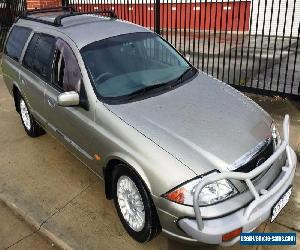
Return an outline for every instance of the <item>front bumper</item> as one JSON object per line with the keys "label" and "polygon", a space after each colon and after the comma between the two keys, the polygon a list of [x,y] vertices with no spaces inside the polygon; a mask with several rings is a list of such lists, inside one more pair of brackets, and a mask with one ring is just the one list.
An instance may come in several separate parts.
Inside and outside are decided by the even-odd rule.
{"label": "front bumper", "polygon": [[[289,131],[289,118],[287,115],[284,120],[284,139],[273,155],[262,164],[255,169],[248,173],[229,172],[221,173],[212,176],[208,176],[201,181],[196,188],[194,195],[194,208],[196,218],[182,218],[177,221],[177,224],[188,236],[197,241],[208,244],[215,244],[229,246],[234,244],[239,241],[239,236],[229,241],[223,242],[222,237],[223,235],[241,227],[243,232],[248,232],[252,231],[260,225],[264,221],[270,218],[272,207],[284,193],[293,182],[297,160],[295,152],[291,149],[288,143]],[[200,207],[195,205],[195,204],[199,204],[199,194],[206,185],[222,179],[235,179],[245,181],[254,198],[247,206],[229,215],[211,219],[203,219],[201,215]],[[256,190],[256,189],[251,180],[271,166],[285,150],[286,151],[287,157],[286,165],[281,168],[281,173],[272,185],[266,190]]]}
{"label": "front bumper", "polygon": [[[203,229],[199,231],[198,225],[196,219],[184,218],[178,220],[178,226],[188,235],[194,239],[201,242],[208,244],[216,244],[220,245],[229,246],[234,244],[239,241],[239,236],[230,241],[226,242],[222,242],[222,236],[227,233],[234,230],[242,227],[242,232],[251,232],[271,216],[271,211],[273,206],[292,183],[295,171],[295,167],[294,170],[290,173],[288,178],[286,182],[281,186],[280,191],[273,195],[268,199],[264,202],[260,204],[252,214],[248,220],[244,216],[246,209],[247,208],[243,208],[234,213],[227,216],[215,219],[209,220],[203,220]],[[272,185],[269,190],[273,188],[284,176],[287,173],[281,173],[277,180]],[[292,154],[293,160],[296,165],[296,156],[294,152]]]}

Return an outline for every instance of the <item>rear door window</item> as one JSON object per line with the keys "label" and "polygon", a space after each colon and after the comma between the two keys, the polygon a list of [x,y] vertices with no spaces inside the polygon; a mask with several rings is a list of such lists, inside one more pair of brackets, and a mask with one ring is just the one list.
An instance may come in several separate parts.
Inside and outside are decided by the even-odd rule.
{"label": "rear door window", "polygon": [[32,71],[40,77],[47,82],[52,82],[52,67],[55,49],[55,44],[56,38],[48,35],[42,34],[35,34],[30,42],[23,61],[24,66]]}
{"label": "rear door window", "polygon": [[4,52],[5,54],[15,60],[19,61],[21,54],[26,42],[28,39],[30,35],[31,31],[31,29],[23,27],[18,26],[14,26],[12,29],[12,30],[7,41],[6,46]]}
{"label": "rear door window", "polygon": [[41,35],[36,48],[37,53],[33,62],[33,70],[42,78],[48,82],[51,82],[52,65],[54,56],[55,48],[55,43],[56,39],[54,37],[46,35]]}

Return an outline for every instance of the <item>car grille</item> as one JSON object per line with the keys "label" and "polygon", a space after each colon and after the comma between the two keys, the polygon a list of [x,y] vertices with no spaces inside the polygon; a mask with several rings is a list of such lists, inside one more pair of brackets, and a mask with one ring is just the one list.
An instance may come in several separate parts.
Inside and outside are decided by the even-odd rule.
{"label": "car grille", "polygon": [[251,171],[260,165],[264,162],[272,155],[274,151],[273,146],[273,142],[270,138],[265,145],[265,146],[260,149],[260,151],[255,154],[252,159],[234,170],[234,172],[240,172],[247,173]]}

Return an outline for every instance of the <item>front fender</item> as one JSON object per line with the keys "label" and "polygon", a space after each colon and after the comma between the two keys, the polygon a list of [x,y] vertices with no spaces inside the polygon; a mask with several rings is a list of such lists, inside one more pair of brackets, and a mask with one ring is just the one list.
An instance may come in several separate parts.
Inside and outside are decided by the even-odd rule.
{"label": "front fender", "polygon": [[150,182],[145,172],[138,162],[136,160],[124,153],[118,152],[114,152],[104,159],[105,165],[106,167],[110,161],[113,160],[117,160],[124,163],[130,167],[130,168],[136,172],[145,184],[150,193],[152,194],[152,190]]}

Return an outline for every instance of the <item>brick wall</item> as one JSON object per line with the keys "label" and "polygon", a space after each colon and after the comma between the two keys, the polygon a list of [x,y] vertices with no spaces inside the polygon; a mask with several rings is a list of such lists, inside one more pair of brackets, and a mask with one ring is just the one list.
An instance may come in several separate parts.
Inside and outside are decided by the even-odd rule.
{"label": "brick wall", "polygon": [[27,0],[27,9],[33,9],[37,8],[37,9],[41,8],[54,7],[61,6],[62,1],[60,0]]}

